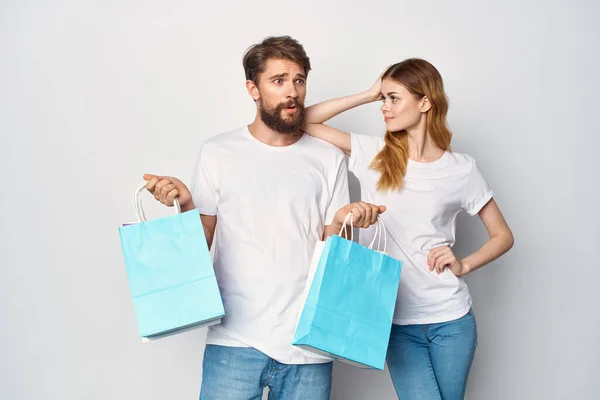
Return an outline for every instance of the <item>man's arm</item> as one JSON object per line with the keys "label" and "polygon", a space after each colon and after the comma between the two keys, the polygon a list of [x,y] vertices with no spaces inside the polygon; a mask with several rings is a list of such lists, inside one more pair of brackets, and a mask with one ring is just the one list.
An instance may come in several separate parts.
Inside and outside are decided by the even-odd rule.
{"label": "man's arm", "polygon": [[202,214],[200,215],[205,234],[207,242],[208,248],[210,249],[212,245],[213,240],[216,226],[217,222],[217,216],[205,215]]}

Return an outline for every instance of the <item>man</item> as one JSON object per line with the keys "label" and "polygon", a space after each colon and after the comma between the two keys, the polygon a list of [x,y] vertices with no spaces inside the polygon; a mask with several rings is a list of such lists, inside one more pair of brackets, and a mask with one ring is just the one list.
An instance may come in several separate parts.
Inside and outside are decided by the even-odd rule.
{"label": "man", "polygon": [[377,215],[385,209],[362,202],[349,205],[346,163],[342,151],[320,140],[302,133],[306,81],[311,64],[302,46],[294,39],[286,36],[268,38],[248,49],[243,59],[248,93],[256,103],[257,117],[249,126],[211,138],[202,145],[194,174],[191,191],[176,178],[146,175],[147,187],[160,201],[168,205],[178,196],[183,211],[199,208],[209,247],[216,232],[214,264],[226,312],[223,322],[209,329],[204,357],[200,400],[261,399],[263,390],[268,385],[274,399],[329,399],[332,370],[332,361],[291,346],[294,329],[303,305],[301,299],[315,243],[339,231],[347,214],[352,211],[355,226],[366,227],[376,222]]}

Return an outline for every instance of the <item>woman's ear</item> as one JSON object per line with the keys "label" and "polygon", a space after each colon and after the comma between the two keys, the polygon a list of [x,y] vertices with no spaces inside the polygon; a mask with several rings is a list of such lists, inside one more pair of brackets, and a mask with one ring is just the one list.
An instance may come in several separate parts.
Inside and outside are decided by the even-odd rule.
{"label": "woman's ear", "polygon": [[427,96],[424,96],[422,100],[421,101],[421,112],[426,113],[424,112],[428,112],[431,108],[431,104]]}

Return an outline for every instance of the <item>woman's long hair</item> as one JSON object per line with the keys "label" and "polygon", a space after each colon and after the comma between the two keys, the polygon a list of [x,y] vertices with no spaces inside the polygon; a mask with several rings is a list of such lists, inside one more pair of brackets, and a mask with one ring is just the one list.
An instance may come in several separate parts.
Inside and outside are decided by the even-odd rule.
{"label": "woman's long hair", "polygon": [[[390,79],[406,88],[415,98],[421,99],[426,95],[431,106],[427,113],[427,132],[437,146],[445,150],[450,150],[450,145],[452,134],[447,124],[446,118],[448,109],[448,100],[445,94],[441,75],[433,65],[422,59],[411,58],[393,65],[383,74],[382,79]],[[408,161],[408,133],[404,130],[397,132],[385,131],[385,147],[376,155],[371,164],[371,168],[381,173],[377,186],[378,191],[398,190],[402,188]]]}

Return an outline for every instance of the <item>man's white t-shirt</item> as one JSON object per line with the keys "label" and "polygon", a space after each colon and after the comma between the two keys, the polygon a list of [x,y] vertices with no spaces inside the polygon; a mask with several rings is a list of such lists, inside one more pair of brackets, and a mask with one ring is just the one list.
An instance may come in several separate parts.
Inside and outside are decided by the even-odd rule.
{"label": "man's white t-shirt", "polygon": [[[462,278],[456,277],[447,267],[441,274],[429,270],[427,260],[430,250],[442,246],[453,246],[455,242],[455,220],[461,209],[474,216],[492,198],[493,194],[472,157],[464,154],[446,151],[440,159],[430,163],[421,163],[409,159],[403,186],[399,191],[380,192],[375,189],[381,173],[370,168],[371,162],[385,145],[384,138],[365,135],[351,134],[351,154],[348,167],[360,181],[363,201],[386,206],[388,210],[382,215],[388,234],[387,251],[390,256],[402,261],[403,265],[393,322],[400,325],[437,323],[450,321],[462,317],[469,311],[472,301],[468,288]],[[374,229],[361,230],[360,241],[363,245],[370,243],[374,234]]]}
{"label": "man's white t-shirt", "polygon": [[214,250],[214,266],[226,313],[222,323],[209,328],[207,344],[241,347],[252,347],[280,362],[288,364],[306,364],[328,362],[320,358],[308,357],[291,344],[296,323],[302,308],[301,296],[304,289],[312,255],[316,242],[322,239],[324,227],[332,223],[335,213],[349,202],[346,162],[342,151],[323,141],[304,134],[294,145],[282,147],[270,146],[258,140],[245,127],[209,139],[202,146],[194,173],[191,190],[195,204],[201,214],[217,216]]}

